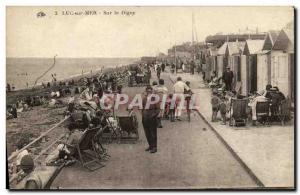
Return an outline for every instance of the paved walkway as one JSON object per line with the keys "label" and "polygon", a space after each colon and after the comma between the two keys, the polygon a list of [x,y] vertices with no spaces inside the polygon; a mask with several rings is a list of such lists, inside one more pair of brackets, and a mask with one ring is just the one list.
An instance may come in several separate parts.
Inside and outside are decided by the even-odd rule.
{"label": "paved walkway", "polygon": [[259,126],[255,127],[247,125],[246,127],[231,127],[228,125],[222,125],[221,122],[211,122],[211,103],[210,105],[211,90],[204,86],[201,76],[197,75],[192,75],[185,73],[180,73],[176,75],[172,74],[170,78],[175,81],[177,76],[181,76],[186,81],[190,81],[194,93],[198,94],[198,99],[199,111],[202,115],[230,146],[234,151],[252,171],[266,187],[294,187],[294,126],[292,125],[283,126],[279,125],[273,125],[270,127]]}
{"label": "paved walkway", "polygon": [[[110,144],[106,146],[111,157],[106,163],[105,167],[94,172],[90,172],[84,169],[78,164],[71,167],[64,168],[52,185],[54,188],[58,186],[63,189],[133,189],[192,189],[221,188],[256,188],[257,186],[254,181],[230,152],[211,130],[203,131],[202,128],[209,128],[207,124],[197,115],[192,115],[191,122],[181,121],[171,122],[163,119],[163,128],[158,129],[158,152],[154,154],[143,151],[147,146],[142,125],[139,122],[140,141],[135,144]],[[145,88],[132,88],[124,89],[125,93],[130,94],[140,93]],[[168,78],[168,74],[163,73],[162,76],[166,80],[166,84],[171,90],[172,84]],[[139,112],[137,112],[139,121],[141,121]],[[181,118],[185,119],[186,115]]]}

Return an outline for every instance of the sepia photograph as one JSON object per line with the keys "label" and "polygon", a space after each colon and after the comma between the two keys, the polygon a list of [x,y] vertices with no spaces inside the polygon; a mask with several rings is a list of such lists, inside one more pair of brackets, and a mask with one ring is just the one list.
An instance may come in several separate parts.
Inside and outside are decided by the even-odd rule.
{"label": "sepia photograph", "polygon": [[6,188],[11,190],[152,190],[296,190],[295,162],[296,86],[295,42],[296,38],[295,7],[290,6],[6,6],[6,133]]}

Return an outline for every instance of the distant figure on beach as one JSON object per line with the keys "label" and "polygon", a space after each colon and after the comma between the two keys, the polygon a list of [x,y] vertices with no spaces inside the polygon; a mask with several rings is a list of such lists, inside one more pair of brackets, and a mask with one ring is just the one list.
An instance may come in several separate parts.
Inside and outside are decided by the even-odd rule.
{"label": "distant figure on beach", "polygon": [[52,80],[53,86],[56,86],[56,82],[57,80],[55,76],[56,76],[56,74],[52,75],[54,74],[50,75],[52,76]]}
{"label": "distant figure on beach", "polygon": [[56,76],[55,78],[56,74],[52,75],[54,74],[51,74],[52,78],[52,81],[55,82],[57,81]]}
{"label": "distant figure on beach", "polygon": [[29,85],[27,81],[26,84],[27,89]]}

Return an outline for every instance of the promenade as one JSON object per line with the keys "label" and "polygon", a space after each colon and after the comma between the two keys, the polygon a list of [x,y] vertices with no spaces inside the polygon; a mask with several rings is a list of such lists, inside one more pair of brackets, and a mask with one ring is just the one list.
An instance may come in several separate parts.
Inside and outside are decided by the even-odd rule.
{"label": "promenade", "polygon": [[[69,167],[64,168],[53,183],[52,188],[69,189],[132,189],[204,189],[227,188],[233,188],[246,189],[259,187],[253,179],[218,138],[202,118],[195,113],[192,113],[191,122],[186,121],[187,117],[183,115],[183,121],[171,122],[167,120],[162,120],[163,128],[158,129],[158,152],[154,154],[144,151],[147,145],[141,121],[140,111],[136,111],[139,122],[139,128],[140,140],[135,144],[118,144],[114,143],[106,145],[111,158],[105,163],[105,167],[94,172],[90,172],[83,168],[79,164]],[[145,87],[132,87],[123,89],[125,93],[130,95],[143,92]],[[166,81],[166,85],[171,92],[173,84],[169,78],[169,73],[163,73],[162,76]],[[153,74],[152,78],[156,78],[155,74]]]}

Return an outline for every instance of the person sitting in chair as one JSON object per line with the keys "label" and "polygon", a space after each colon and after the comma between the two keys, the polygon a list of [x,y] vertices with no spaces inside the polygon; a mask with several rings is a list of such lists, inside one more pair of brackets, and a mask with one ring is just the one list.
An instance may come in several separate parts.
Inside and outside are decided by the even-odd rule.
{"label": "person sitting in chair", "polygon": [[251,107],[252,115],[252,123],[255,127],[257,119],[256,112],[256,108],[257,102],[264,102],[268,101],[268,97],[267,99],[264,95],[264,92],[262,91],[258,92],[256,92],[256,94],[252,100],[253,101],[250,101],[248,105]]}
{"label": "person sitting in chair", "polygon": [[279,108],[279,107],[282,101],[286,99],[283,93],[279,91],[278,87],[274,87],[270,89],[270,93],[271,105],[270,110],[271,108],[271,116],[272,120],[275,120],[275,116],[277,112],[278,114]]}

